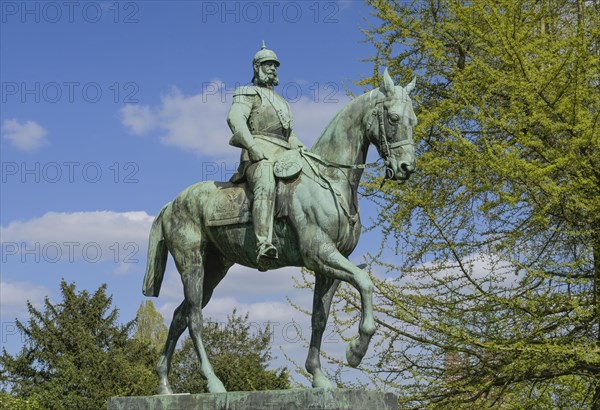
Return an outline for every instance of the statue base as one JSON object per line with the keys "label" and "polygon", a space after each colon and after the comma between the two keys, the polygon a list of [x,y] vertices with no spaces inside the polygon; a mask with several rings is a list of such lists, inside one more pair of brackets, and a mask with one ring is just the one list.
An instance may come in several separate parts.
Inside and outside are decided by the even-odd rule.
{"label": "statue base", "polygon": [[395,410],[399,409],[396,394],[364,390],[310,388],[286,390],[195,394],[185,394],[127,397],[114,397],[110,399],[107,410],[139,410],[194,409],[235,410],[284,410],[297,409],[358,410],[362,409]]}

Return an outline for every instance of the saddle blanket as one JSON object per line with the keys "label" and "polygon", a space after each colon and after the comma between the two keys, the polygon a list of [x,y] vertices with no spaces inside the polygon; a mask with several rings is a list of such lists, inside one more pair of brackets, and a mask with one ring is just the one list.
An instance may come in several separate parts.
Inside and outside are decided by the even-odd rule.
{"label": "saddle blanket", "polygon": [[242,224],[251,221],[251,210],[250,195],[245,184],[238,184],[224,187],[212,193],[208,205],[207,210],[205,214],[207,226],[221,226],[233,224]]}

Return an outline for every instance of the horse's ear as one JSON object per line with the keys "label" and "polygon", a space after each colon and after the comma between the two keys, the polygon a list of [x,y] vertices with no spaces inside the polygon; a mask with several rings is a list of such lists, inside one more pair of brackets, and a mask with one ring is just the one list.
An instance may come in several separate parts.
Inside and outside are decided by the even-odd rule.
{"label": "horse's ear", "polygon": [[390,76],[387,67],[384,71],[383,78],[383,84],[385,92],[388,96],[393,94],[395,90],[393,81]]}
{"label": "horse's ear", "polygon": [[408,95],[415,87],[416,83],[416,76],[414,76],[412,80],[405,88],[405,89]]}

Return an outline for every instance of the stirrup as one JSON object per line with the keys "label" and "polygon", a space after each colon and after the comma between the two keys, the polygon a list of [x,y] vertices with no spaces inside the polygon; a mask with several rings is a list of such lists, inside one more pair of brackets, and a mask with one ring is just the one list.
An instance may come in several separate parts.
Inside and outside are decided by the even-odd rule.
{"label": "stirrup", "polygon": [[260,260],[265,258],[268,259],[277,259],[278,257],[278,252],[275,246],[270,243],[264,242],[266,243],[263,243],[259,244],[258,248],[257,257],[257,262],[260,262]]}
{"label": "stirrup", "polygon": [[270,243],[262,243],[258,246],[257,259],[257,266],[259,271],[264,272],[268,270],[271,261],[277,259],[278,257],[277,249]]}

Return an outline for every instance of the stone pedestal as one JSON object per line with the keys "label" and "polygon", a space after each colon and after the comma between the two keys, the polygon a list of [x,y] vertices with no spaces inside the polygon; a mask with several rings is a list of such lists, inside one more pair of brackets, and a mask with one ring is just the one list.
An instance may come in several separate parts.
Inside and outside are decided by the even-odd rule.
{"label": "stone pedestal", "polygon": [[164,410],[168,409],[245,410],[303,410],[307,409],[348,410],[398,410],[397,398],[394,394],[363,390],[329,389],[316,388],[314,389],[301,389],[270,391],[242,392],[232,392],[213,394],[185,394],[135,397],[114,397],[109,400],[108,410]]}

